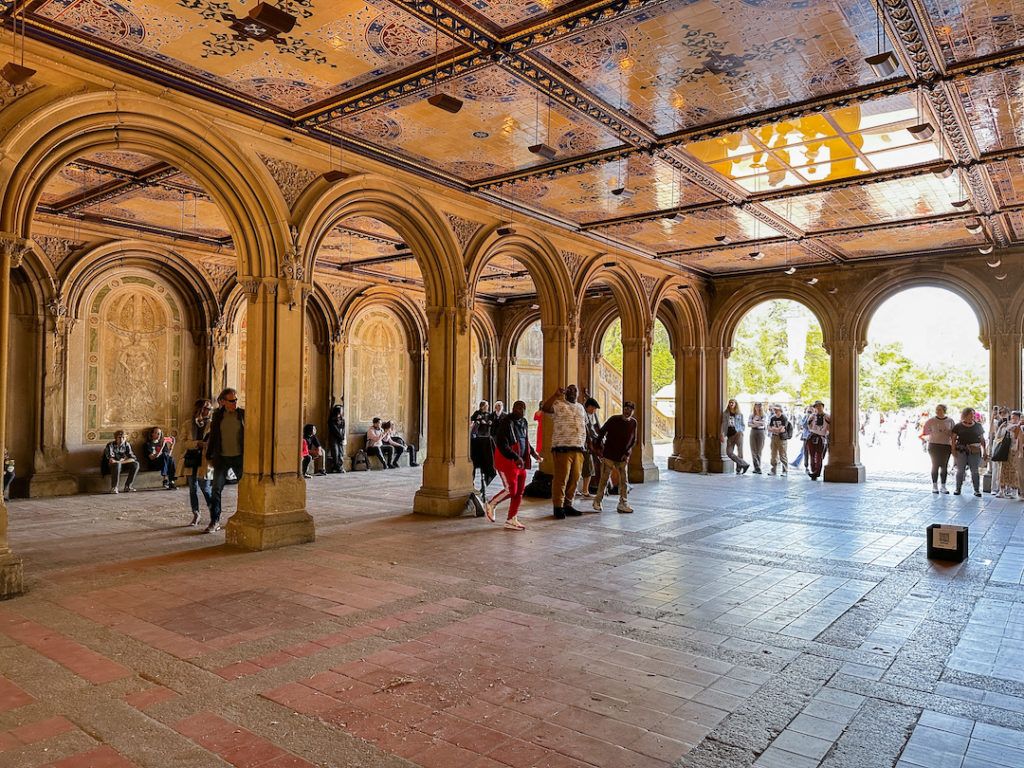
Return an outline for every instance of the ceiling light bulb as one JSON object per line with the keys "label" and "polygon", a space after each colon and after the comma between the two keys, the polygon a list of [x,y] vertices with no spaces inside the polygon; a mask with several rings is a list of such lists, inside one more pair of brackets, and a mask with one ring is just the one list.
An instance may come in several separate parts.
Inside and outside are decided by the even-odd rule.
{"label": "ceiling light bulb", "polygon": [[785,271],[786,274],[791,275],[795,273],[797,271],[795,266],[789,266]]}
{"label": "ceiling light bulb", "polygon": [[895,72],[898,67],[898,62],[891,51],[886,51],[867,57],[865,61],[873,71],[876,77],[880,79],[889,77]]}

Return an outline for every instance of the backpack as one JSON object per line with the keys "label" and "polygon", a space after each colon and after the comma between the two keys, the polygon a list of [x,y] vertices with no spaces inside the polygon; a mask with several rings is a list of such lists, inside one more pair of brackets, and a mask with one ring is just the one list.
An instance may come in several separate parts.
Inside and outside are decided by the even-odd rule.
{"label": "backpack", "polygon": [[785,427],[784,438],[786,440],[792,439],[794,430],[793,425],[791,421],[787,419]]}
{"label": "backpack", "polygon": [[368,456],[365,449],[359,449],[352,458],[351,463],[351,471],[367,471],[370,469]]}

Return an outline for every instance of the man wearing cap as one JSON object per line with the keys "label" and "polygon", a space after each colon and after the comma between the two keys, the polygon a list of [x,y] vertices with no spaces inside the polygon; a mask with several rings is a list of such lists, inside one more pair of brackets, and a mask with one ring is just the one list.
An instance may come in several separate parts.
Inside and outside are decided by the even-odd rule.
{"label": "man wearing cap", "polygon": [[578,496],[584,498],[591,498],[590,488],[592,476],[600,474],[596,466],[600,456],[596,453],[596,444],[598,432],[601,426],[596,413],[600,406],[597,400],[592,397],[587,397],[584,404],[584,408],[586,415],[586,442],[581,473],[580,489]]}
{"label": "man wearing cap", "polygon": [[597,512],[601,512],[603,499],[611,471],[617,470],[619,477],[619,503],[616,511],[623,513],[632,513],[633,509],[628,505],[628,491],[627,466],[632,448],[636,442],[637,422],[633,415],[635,408],[634,403],[627,401],[622,405],[622,414],[610,417],[598,432],[597,443],[601,449],[601,472],[597,495],[593,503],[593,509]]}
{"label": "man wearing cap", "polygon": [[830,429],[831,419],[829,415],[825,413],[824,403],[818,400],[813,403],[814,412],[809,416],[808,423],[809,436],[807,442],[807,448],[810,459],[810,476],[812,480],[817,480],[821,474],[823,460],[827,446]]}
{"label": "man wearing cap", "polygon": [[788,466],[787,453],[787,443],[792,434],[792,428],[790,422],[784,414],[781,405],[774,403],[771,407],[771,414],[768,420],[767,430],[770,436],[771,469],[770,474],[774,476],[777,472],[778,465],[781,464],[782,475],[787,475]]}

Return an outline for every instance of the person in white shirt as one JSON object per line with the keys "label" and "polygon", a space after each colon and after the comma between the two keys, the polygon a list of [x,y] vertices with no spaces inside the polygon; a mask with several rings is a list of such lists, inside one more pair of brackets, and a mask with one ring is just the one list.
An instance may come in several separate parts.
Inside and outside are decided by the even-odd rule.
{"label": "person in white shirt", "polygon": [[814,412],[808,419],[808,427],[809,435],[807,443],[807,448],[810,458],[810,476],[812,480],[817,480],[821,474],[824,456],[827,449],[831,418],[825,411],[823,402],[819,400],[813,404]]}
{"label": "person in white shirt", "polygon": [[382,463],[385,469],[392,468],[394,453],[393,446],[384,444],[384,431],[381,425],[381,419],[378,417],[374,417],[370,428],[368,429],[366,437],[366,450],[367,456],[376,456]]}
{"label": "person in white shirt", "polygon": [[552,415],[552,429],[551,442],[554,465],[552,487],[553,514],[556,519],[563,519],[567,516],[579,516],[582,512],[571,506],[581,474],[586,438],[586,413],[583,406],[577,401],[579,391],[574,384],[563,388],[559,388],[542,403],[541,410]]}
{"label": "person in white shirt", "polygon": [[767,421],[762,402],[755,402],[747,424],[750,433],[749,440],[754,474],[762,474],[761,461],[765,440]]}
{"label": "person in white shirt", "polygon": [[947,481],[948,463],[952,452],[951,443],[952,430],[955,425],[954,420],[947,415],[947,407],[943,404],[937,404],[935,411],[935,416],[928,419],[924,424],[922,429],[921,438],[927,442],[927,450],[931,459],[932,466],[931,470],[932,490],[934,494],[939,494],[941,481],[941,493],[948,494]]}

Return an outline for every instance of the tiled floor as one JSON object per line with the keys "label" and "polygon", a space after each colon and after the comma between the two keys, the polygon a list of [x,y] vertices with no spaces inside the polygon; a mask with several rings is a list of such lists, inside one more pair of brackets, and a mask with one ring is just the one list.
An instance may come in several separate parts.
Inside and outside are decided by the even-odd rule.
{"label": "tiled floor", "polygon": [[[1024,766],[1024,600],[1021,590],[1024,502],[931,495],[926,485],[893,479],[863,486],[813,485],[804,478],[665,475],[663,482],[634,489],[634,515],[602,514],[555,522],[545,502],[528,502],[522,514],[529,530],[514,533],[480,519],[434,520],[407,514],[417,480],[412,470],[314,479],[308,489],[319,538],[315,544],[259,554],[240,553],[183,525],[189,518],[183,491],[14,502],[11,507],[11,545],[25,558],[29,594],[0,605],[0,768],[166,768],[326,766],[457,768],[655,768],[836,767],[983,768]],[[924,529],[931,522],[969,524],[972,557],[962,565],[929,564],[924,555]]]}

